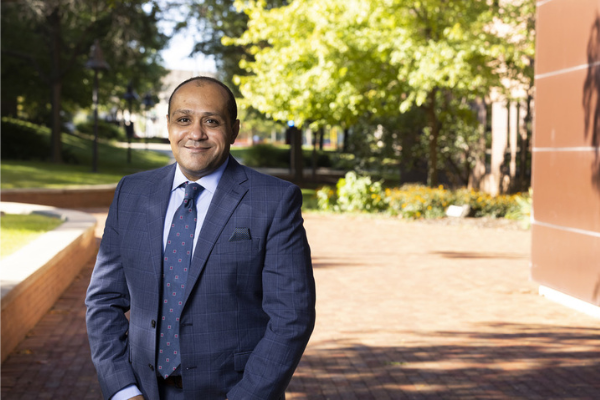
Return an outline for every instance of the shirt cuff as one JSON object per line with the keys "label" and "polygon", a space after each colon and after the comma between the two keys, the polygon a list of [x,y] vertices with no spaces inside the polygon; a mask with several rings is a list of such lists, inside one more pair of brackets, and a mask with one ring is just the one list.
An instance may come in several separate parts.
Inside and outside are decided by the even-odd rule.
{"label": "shirt cuff", "polygon": [[127,400],[131,398],[142,394],[138,387],[135,385],[130,385],[119,391],[114,395],[112,396],[110,400]]}

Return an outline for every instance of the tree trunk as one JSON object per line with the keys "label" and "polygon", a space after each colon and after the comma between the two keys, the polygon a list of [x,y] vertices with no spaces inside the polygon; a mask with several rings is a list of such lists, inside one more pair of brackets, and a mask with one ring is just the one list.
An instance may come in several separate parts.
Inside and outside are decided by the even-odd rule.
{"label": "tree trunk", "polygon": [[62,163],[61,119],[61,102],[62,82],[60,58],[61,56],[60,17],[58,6],[47,18],[50,26],[52,43],[50,49],[52,61],[52,71],[50,79],[51,83],[52,117],[52,127],[51,143],[52,161],[55,163]]}
{"label": "tree trunk", "polygon": [[467,151],[464,155],[464,159],[463,163],[464,167],[464,172],[462,176],[461,177],[462,182],[463,180],[464,185],[468,185],[469,181],[469,178],[472,174],[472,166],[470,162],[469,161],[469,152]]}
{"label": "tree trunk", "polygon": [[349,128],[345,128],[344,130],[343,137],[343,153],[347,153],[348,151],[349,132]]}
{"label": "tree trunk", "polygon": [[320,129],[319,134],[319,150],[323,151],[324,141],[324,129]]}
{"label": "tree trunk", "polygon": [[295,127],[290,127],[288,131],[290,135],[291,153],[290,151],[291,156],[290,165],[292,170],[294,182],[298,184],[299,183],[303,182],[303,174],[304,162],[302,148],[302,131],[294,126]]}
{"label": "tree trunk", "polygon": [[487,106],[484,99],[480,97],[475,104],[479,125],[477,129],[479,134],[479,138],[473,149],[473,155],[475,159],[475,165],[470,171],[468,181],[468,189],[480,190],[486,171],[486,140],[485,140],[487,120]]}
{"label": "tree trunk", "polygon": [[52,130],[51,141],[52,161],[55,163],[62,163],[62,152],[61,129],[60,104],[61,98],[62,84],[59,80],[52,83]]}
{"label": "tree trunk", "polygon": [[[312,178],[313,182],[316,182],[317,178],[317,172],[316,174],[317,166],[317,133],[313,133],[312,136],[312,142],[313,146],[312,155]],[[323,129],[324,128],[319,128],[319,133],[320,135]]]}
{"label": "tree trunk", "polygon": [[427,183],[429,187],[434,187],[438,185],[437,154],[439,131],[439,126],[436,114],[436,97],[437,89],[433,89],[429,95],[428,114],[430,127],[431,129],[429,140],[429,157],[428,170]]}
{"label": "tree trunk", "polygon": [[[531,176],[530,165],[527,164],[530,157],[529,151],[531,134],[530,130],[532,118],[531,105],[532,97],[529,93],[526,100],[526,114],[524,120],[524,127],[522,128],[523,134],[521,137],[520,172],[520,191],[527,191],[531,184],[530,177]],[[529,178],[526,177],[529,172]]]}

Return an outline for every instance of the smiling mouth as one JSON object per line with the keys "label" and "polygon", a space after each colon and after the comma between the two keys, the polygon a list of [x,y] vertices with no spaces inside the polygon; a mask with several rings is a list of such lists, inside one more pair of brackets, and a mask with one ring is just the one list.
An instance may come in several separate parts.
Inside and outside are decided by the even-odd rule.
{"label": "smiling mouth", "polygon": [[197,146],[187,145],[183,148],[193,151],[206,151],[210,149],[210,146]]}

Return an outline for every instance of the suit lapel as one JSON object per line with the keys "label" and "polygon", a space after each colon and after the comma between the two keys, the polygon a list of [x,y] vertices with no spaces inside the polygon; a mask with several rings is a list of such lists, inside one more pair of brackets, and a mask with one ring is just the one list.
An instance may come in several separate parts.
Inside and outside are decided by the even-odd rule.
{"label": "suit lapel", "polygon": [[184,301],[185,304],[191,292],[195,286],[205,266],[209,256],[216,242],[225,226],[236,208],[248,189],[248,188],[241,185],[247,178],[244,171],[233,157],[230,157],[228,166],[224,172],[211,202],[197,242],[190,271],[188,276]]}
{"label": "suit lapel", "polygon": [[169,200],[175,172],[175,164],[170,165],[172,166],[167,167],[157,181],[152,183],[153,187],[149,188],[149,206],[147,212],[147,218],[148,230],[150,238],[150,244],[149,248],[152,262],[158,282],[160,282],[160,276],[162,273],[162,259],[164,220]]}

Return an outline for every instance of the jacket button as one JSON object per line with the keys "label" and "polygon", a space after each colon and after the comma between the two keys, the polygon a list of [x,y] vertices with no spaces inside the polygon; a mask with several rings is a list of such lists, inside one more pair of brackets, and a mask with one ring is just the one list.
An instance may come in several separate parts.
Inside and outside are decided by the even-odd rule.
{"label": "jacket button", "polygon": [[151,364],[149,364],[149,369],[150,367],[151,371],[154,371],[154,366]]}
{"label": "jacket button", "polygon": [[152,328],[155,328],[156,326],[156,321],[154,320],[152,320],[151,323]]}

